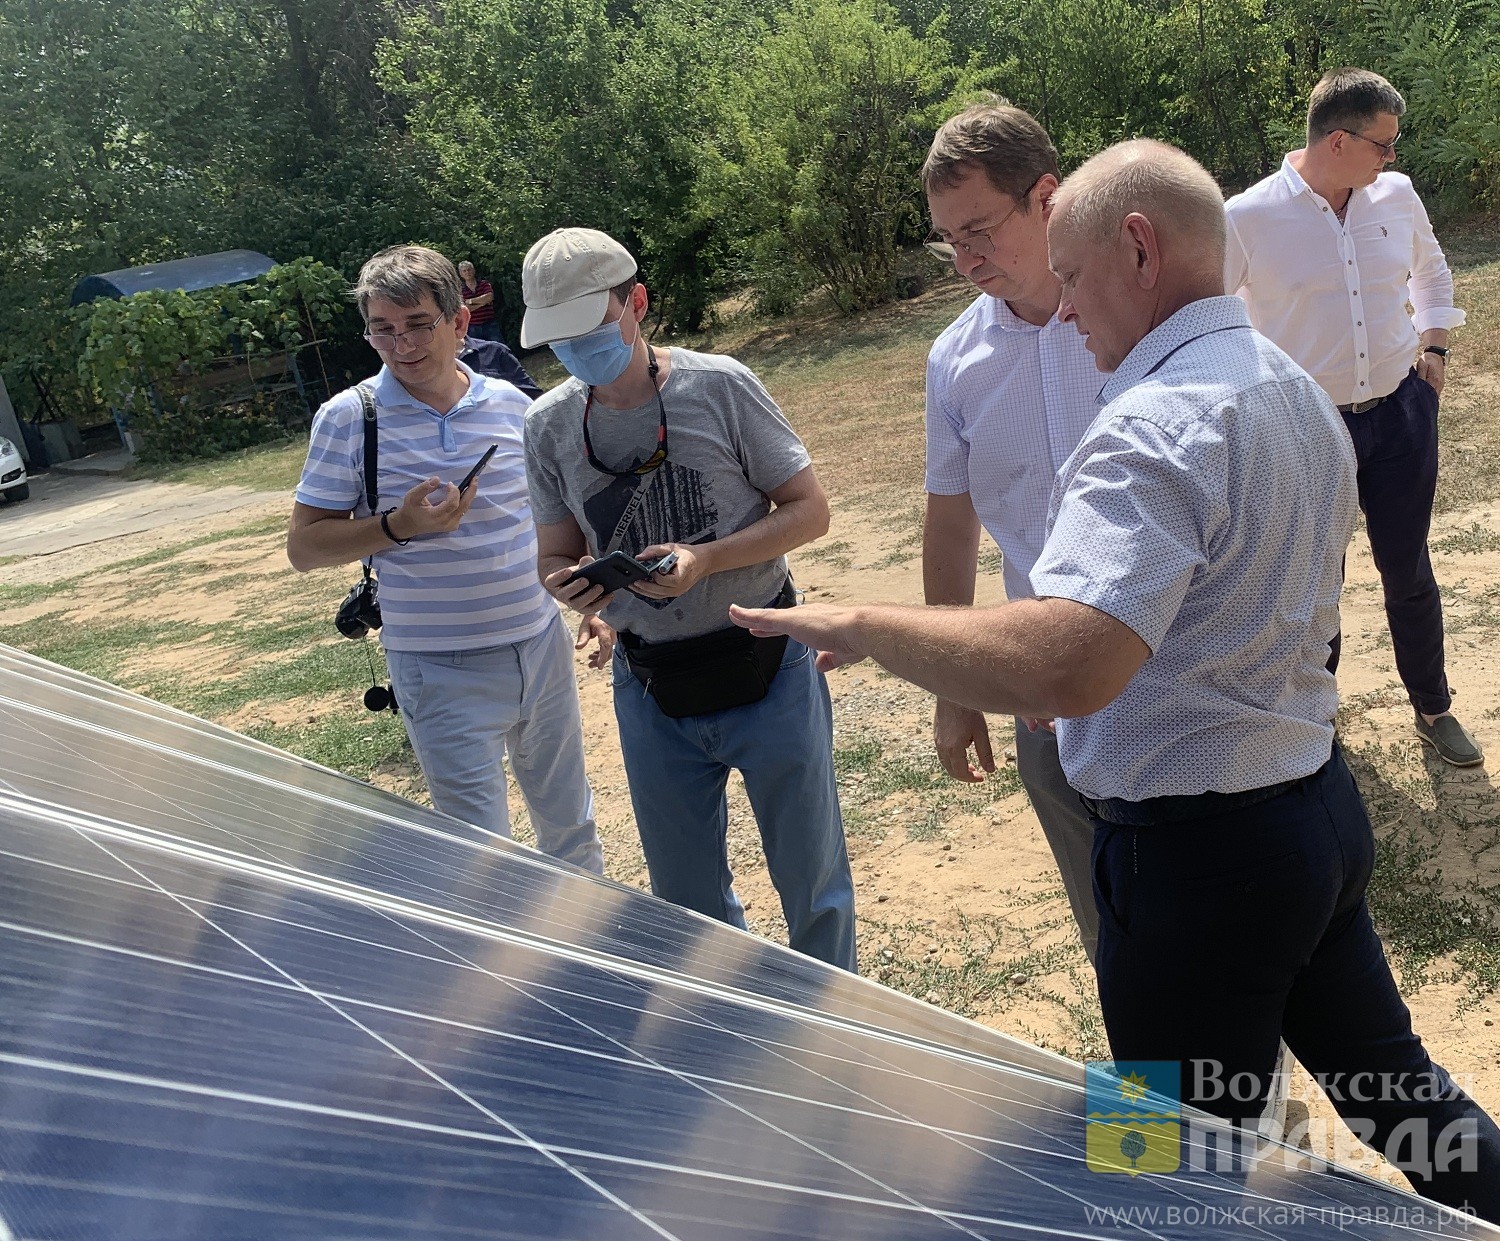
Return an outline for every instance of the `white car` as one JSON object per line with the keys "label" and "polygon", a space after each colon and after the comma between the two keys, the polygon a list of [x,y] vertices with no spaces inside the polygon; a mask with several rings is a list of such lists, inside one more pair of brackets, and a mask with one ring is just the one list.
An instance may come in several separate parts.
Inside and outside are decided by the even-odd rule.
{"label": "white car", "polygon": [[17,448],[10,440],[0,437],[0,490],[7,502],[17,502],[29,498],[30,492],[29,483],[23,461]]}

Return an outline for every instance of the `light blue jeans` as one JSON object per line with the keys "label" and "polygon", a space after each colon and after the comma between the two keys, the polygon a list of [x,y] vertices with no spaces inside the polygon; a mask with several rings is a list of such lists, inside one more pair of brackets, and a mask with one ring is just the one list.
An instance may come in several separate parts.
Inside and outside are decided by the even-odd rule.
{"label": "light blue jeans", "polygon": [[529,811],[539,849],[553,857],[602,875],[602,849],[595,825],[592,793],[585,776],[583,739],[571,640],[559,615],[541,634],[519,643],[476,650],[438,653],[387,651],[386,656],[401,715],[437,809],[506,838],[511,836],[503,758],[507,755]]}
{"label": "light blue jeans", "polygon": [[854,894],[833,767],[832,708],[826,682],[805,646],[791,641],[767,697],[758,703],[682,719],[667,718],[630,671],[618,647],[613,662],[614,701],[630,794],[654,895],[743,929],[746,924],[728,863],[726,786],[730,770],[740,770],[759,829],[770,876],[780,898],[792,949],[852,972],[856,971]]}

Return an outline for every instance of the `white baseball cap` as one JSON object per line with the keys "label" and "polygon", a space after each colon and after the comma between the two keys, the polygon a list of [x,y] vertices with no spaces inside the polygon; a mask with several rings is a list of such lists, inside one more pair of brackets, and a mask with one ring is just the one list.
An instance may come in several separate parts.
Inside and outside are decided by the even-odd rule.
{"label": "white baseball cap", "polygon": [[528,250],[523,263],[522,288],[526,308],[521,327],[520,342],[523,349],[580,336],[600,326],[608,310],[609,291],[633,277],[638,269],[636,261],[623,246],[603,232],[588,228],[559,228],[541,239]]}

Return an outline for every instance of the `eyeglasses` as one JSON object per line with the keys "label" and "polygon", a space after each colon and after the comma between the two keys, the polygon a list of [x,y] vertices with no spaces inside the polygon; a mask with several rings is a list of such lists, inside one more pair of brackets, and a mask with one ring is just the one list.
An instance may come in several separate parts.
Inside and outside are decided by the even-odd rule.
{"label": "eyeglasses", "polygon": [[968,233],[966,240],[945,241],[939,238],[935,229],[923,243],[925,249],[945,264],[956,262],[958,250],[970,257],[983,259],[993,255],[995,246],[993,236],[1024,204],[1031,191],[1039,181],[1039,176],[1022,194],[1008,212],[996,223]]}
{"label": "eyeglasses", "polygon": [[1395,137],[1388,142],[1383,143],[1352,130],[1344,129],[1343,132],[1355,137],[1378,148],[1386,159],[1393,159],[1396,154],[1396,147],[1401,135],[1399,131]]}
{"label": "eyeglasses", "polygon": [[588,428],[588,421],[594,397],[593,388],[589,388],[584,408],[582,430],[586,456],[589,464],[598,471],[620,479],[647,475],[666,462],[668,455],[667,423],[665,407],[658,380],[659,365],[654,355],[648,348],[648,371],[654,387],[660,412],[656,449],[646,460],[622,470],[617,470],[603,464],[594,452]]}
{"label": "eyeglasses", "polygon": [[438,325],[443,322],[444,316],[426,325],[418,325],[401,332],[374,332],[366,331],[363,335],[371,346],[380,351],[394,350],[402,340],[409,340],[413,346],[421,346],[431,340]]}

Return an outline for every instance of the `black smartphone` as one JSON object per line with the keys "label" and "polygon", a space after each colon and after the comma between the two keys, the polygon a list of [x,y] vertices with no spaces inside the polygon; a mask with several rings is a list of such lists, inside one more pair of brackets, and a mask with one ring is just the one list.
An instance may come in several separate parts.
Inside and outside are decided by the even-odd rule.
{"label": "black smartphone", "polygon": [[492,444],[464,477],[458,486],[460,494],[464,492],[471,486],[478,475],[488,463],[497,450],[499,444]]}
{"label": "black smartphone", "polygon": [[646,564],[619,550],[583,566],[562,584],[566,585],[582,580],[604,587],[607,593],[647,580],[657,573],[669,572],[676,564],[677,554],[671,551],[654,563]]}
{"label": "black smartphone", "polygon": [[603,587],[606,593],[612,593],[617,590],[650,578],[653,570],[622,551],[618,550],[580,567],[563,585],[568,585],[581,580]]}

